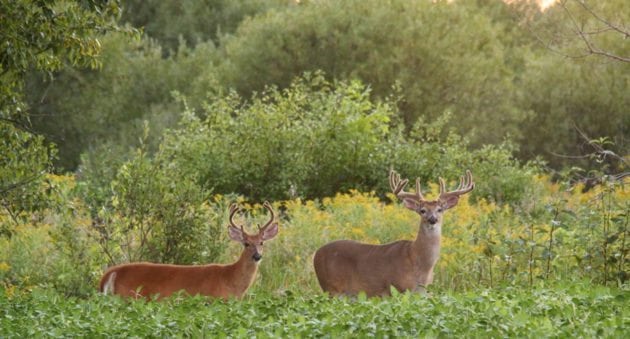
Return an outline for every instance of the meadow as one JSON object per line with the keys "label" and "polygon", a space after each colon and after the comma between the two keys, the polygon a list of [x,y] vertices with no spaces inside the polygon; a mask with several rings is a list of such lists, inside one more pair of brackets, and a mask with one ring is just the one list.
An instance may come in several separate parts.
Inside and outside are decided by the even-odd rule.
{"label": "meadow", "polygon": [[[330,298],[321,292],[312,270],[313,251],[328,241],[345,238],[372,243],[384,243],[400,239],[413,239],[417,230],[418,216],[397,203],[391,193],[380,199],[375,194],[352,191],[320,200],[291,200],[274,202],[274,208],[281,213],[279,237],[267,243],[256,281],[242,300],[223,301],[177,296],[164,302],[126,301],[96,293],[96,282],[107,265],[93,228],[80,213],[75,213],[73,236],[86,235],[73,243],[81,255],[92,255],[90,267],[68,267],[76,254],[65,241],[54,213],[43,217],[41,225],[20,227],[10,239],[3,238],[0,248],[0,275],[2,282],[0,293],[2,337],[83,336],[194,337],[340,337],[362,336],[393,337],[505,336],[536,337],[572,336],[624,337],[629,324],[626,248],[626,234],[630,193],[623,183],[611,182],[584,192],[581,187],[566,188],[544,176],[533,176],[530,185],[537,198],[518,208],[467,197],[445,215],[442,252],[428,296],[394,292],[392,298]],[[205,206],[221,212],[231,201],[240,201],[250,222],[266,220],[267,216],[260,204],[249,204],[239,197],[215,195]],[[242,249],[219,232],[221,251],[215,262],[232,262]],[[225,211],[214,222],[226,226],[228,217]],[[55,178],[62,185],[72,185],[72,177]],[[432,185],[426,188],[434,193],[437,188]]]}
{"label": "meadow", "polygon": [[[630,216],[630,129],[628,0],[567,1],[251,0],[89,0],[0,0],[0,333],[0,338],[86,337],[630,337],[628,239]],[[441,231],[441,251],[427,295],[393,292],[391,298],[330,298],[319,288],[312,261],[317,248],[336,239],[352,239],[373,245],[416,238],[420,218],[391,193],[387,177],[392,169],[412,181],[418,176],[427,199],[436,199],[439,176],[453,189],[462,173],[472,172],[476,187],[445,213]],[[217,300],[179,295],[163,301],[123,300],[96,292],[103,271],[114,265],[140,261],[184,265],[235,262],[248,240],[228,234],[229,205],[237,202],[243,211],[237,218],[251,232],[269,217],[262,205],[269,200],[278,217],[279,233],[267,242],[256,277],[242,300]],[[405,284],[425,283],[422,276]]]}

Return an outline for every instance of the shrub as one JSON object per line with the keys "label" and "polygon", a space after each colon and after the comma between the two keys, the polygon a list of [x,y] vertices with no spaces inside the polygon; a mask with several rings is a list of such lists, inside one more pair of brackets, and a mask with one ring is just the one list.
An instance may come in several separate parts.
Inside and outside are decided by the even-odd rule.
{"label": "shrub", "polygon": [[161,145],[163,152],[185,174],[196,177],[200,185],[217,193],[236,193],[256,201],[292,198],[322,198],[353,189],[364,191],[376,190],[380,194],[389,190],[383,178],[387,176],[389,169],[394,168],[404,175],[420,176],[424,181],[436,181],[439,175],[453,179],[463,174],[464,169],[469,168],[483,181],[503,173],[503,180],[495,182],[492,187],[480,191],[484,196],[494,194],[490,188],[510,193],[497,196],[498,201],[514,202],[522,198],[526,182],[522,179],[530,173],[530,168],[523,168],[510,156],[511,148],[506,146],[490,146],[477,150],[468,150],[468,141],[449,131],[450,114],[446,113],[438,120],[416,126],[407,138],[402,122],[397,117],[396,104],[390,99],[383,101],[370,101],[370,88],[356,81],[331,83],[326,81],[321,73],[307,74],[301,78],[297,78],[290,87],[282,91],[272,87],[248,101],[233,93],[212,98],[201,112],[186,111],[179,127],[168,132]]}
{"label": "shrub", "polygon": [[156,262],[186,264],[205,262],[218,256],[224,248],[224,238],[218,214],[222,212],[212,208],[206,203],[208,193],[195,184],[191,178],[184,176],[169,165],[169,158],[162,158],[159,152],[154,159],[148,157],[145,150],[140,147],[132,158],[121,166],[111,184],[112,190],[109,205],[111,209],[103,208],[98,215],[102,222],[100,226],[103,248],[112,263],[146,260]]}
{"label": "shrub", "polygon": [[[50,187],[51,205],[38,213],[31,213],[28,221],[18,225],[12,238],[0,237],[0,268],[0,279],[5,286],[16,286],[23,290],[38,285],[51,286],[68,295],[84,295],[92,291],[98,278],[104,259],[96,241],[95,231],[91,226],[89,211],[75,193],[75,182],[72,176],[46,175]],[[0,215],[0,223],[6,222],[5,215]]]}

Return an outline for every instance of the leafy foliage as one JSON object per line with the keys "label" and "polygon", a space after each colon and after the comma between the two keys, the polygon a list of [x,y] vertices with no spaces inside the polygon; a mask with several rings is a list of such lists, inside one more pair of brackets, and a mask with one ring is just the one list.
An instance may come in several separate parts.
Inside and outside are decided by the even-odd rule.
{"label": "leafy foliage", "polygon": [[[48,203],[46,196],[38,189],[45,184],[43,174],[50,170],[51,161],[55,154],[54,147],[48,146],[43,137],[34,135],[30,125],[29,114],[23,96],[24,84],[26,73],[32,69],[49,74],[60,69],[67,63],[80,67],[97,67],[100,50],[98,35],[108,31],[119,30],[113,19],[120,9],[115,1],[43,1],[21,0],[0,2],[0,20],[2,24],[0,31],[0,119],[0,132],[1,137],[0,152],[3,156],[0,165],[0,189],[3,207],[15,217],[20,211],[35,209],[44,206]],[[11,232],[2,227],[1,233]]]}
{"label": "leafy foliage", "polygon": [[24,75],[32,67],[43,72],[51,72],[61,69],[65,62],[78,66],[94,68],[98,66],[98,57],[101,47],[97,38],[98,34],[117,28],[111,19],[118,14],[119,8],[116,2],[108,1],[89,1],[84,3],[63,0],[50,2],[26,0],[2,1],[1,17],[3,24],[0,35],[3,42],[0,48],[1,62],[1,73],[3,84],[0,94],[0,107],[2,107],[2,117],[6,118],[18,113],[14,110],[7,110],[8,107],[15,107],[15,103],[20,102]]}
{"label": "leafy foliage", "polygon": [[[221,225],[216,220],[218,211],[209,209],[204,203],[208,195],[189,179],[172,170],[166,161],[147,159],[144,152],[140,149],[136,157],[121,166],[112,185],[111,207],[115,213],[108,214],[106,210],[99,214],[103,220],[102,229],[106,250],[113,262],[146,261],[186,264],[204,262],[216,258],[224,249]],[[121,257],[114,254],[116,250],[122,250]]]}
{"label": "leafy foliage", "polygon": [[[0,135],[4,136],[0,141],[0,147],[3,155],[0,159],[0,204],[16,223],[22,218],[26,216],[23,212],[38,210],[46,206],[49,194],[42,188],[48,186],[47,182],[42,179],[45,173],[51,169],[48,161],[55,153],[54,147],[46,147],[43,137],[24,132],[11,124],[0,122]],[[0,227],[0,236],[11,235],[12,229],[7,223]]]}
{"label": "leafy foliage", "polygon": [[406,337],[473,336],[528,337],[532,336],[587,337],[623,337],[627,330],[628,315],[624,308],[627,301],[627,291],[605,288],[594,288],[581,284],[573,284],[555,290],[543,289],[534,291],[512,288],[493,290],[481,290],[465,294],[441,294],[428,298],[419,295],[399,294],[387,299],[368,299],[360,297],[355,300],[289,293],[279,296],[264,294],[248,297],[245,301],[210,302],[202,298],[173,298],[166,302],[128,302],[115,298],[96,296],[86,300],[62,297],[52,292],[38,290],[31,294],[8,297],[0,288],[0,336],[61,336],[71,333],[81,336],[130,336],[253,337],[369,337]]}
{"label": "leafy foliage", "polygon": [[263,89],[265,85],[274,84],[283,87],[288,86],[294,77],[305,71],[323,70],[329,77],[341,79],[357,78],[370,85],[375,95],[382,98],[390,94],[393,84],[401,85],[404,100],[398,103],[403,117],[409,126],[422,117],[427,121],[435,120],[445,110],[451,111],[458,123],[454,126],[461,135],[469,136],[474,146],[499,142],[507,135],[520,136],[518,124],[526,114],[510,103],[519,92],[509,80],[513,73],[499,35],[503,24],[492,20],[472,2],[452,4],[446,2],[408,1],[364,1],[320,1],[267,13],[244,22],[232,38],[226,41],[223,54],[226,61],[221,65],[220,80],[245,95]]}
{"label": "leafy foliage", "polygon": [[288,0],[242,0],[237,2],[228,0],[125,0],[122,13],[121,21],[130,24],[135,27],[141,27],[145,35],[160,42],[166,52],[179,50],[182,40],[189,46],[193,46],[201,42],[211,41],[215,44],[219,42],[222,35],[232,33],[241,22],[248,17],[263,13],[272,8],[287,4]]}
{"label": "leafy foliage", "polygon": [[628,66],[612,63],[603,63],[598,60],[588,60],[577,62],[558,63],[555,57],[540,60],[533,57],[527,62],[527,69],[523,75],[523,86],[526,94],[523,104],[527,109],[537,113],[526,120],[522,126],[524,133],[531,137],[521,144],[520,156],[525,158],[527,154],[539,154],[546,157],[554,168],[572,165],[588,166],[588,161],[577,162],[575,156],[589,154],[588,140],[583,133],[590,138],[611,137],[614,144],[612,150],[621,153],[627,152],[630,121],[630,116],[627,109],[630,105],[630,98],[626,95],[630,81],[630,72],[624,71]]}
{"label": "leafy foliage", "polygon": [[[102,144],[106,144],[113,149],[122,148],[124,153],[130,147],[138,146],[145,120],[149,122],[150,134],[146,142],[149,150],[154,152],[163,129],[176,124],[180,107],[170,93],[175,89],[191,96],[197,96],[196,89],[203,83],[209,83],[199,95],[204,95],[207,88],[213,86],[212,73],[213,65],[208,56],[213,50],[212,45],[200,45],[193,51],[183,46],[173,56],[162,58],[162,47],[148,39],[129,42],[124,36],[108,35],[102,39],[101,44],[104,49],[100,57],[102,65],[98,72],[70,68],[56,74],[54,79],[32,77],[28,87],[33,95],[29,97],[34,115],[32,119],[35,128],[45,134],[59,146],[60,158],[56,163],[57,169],[73,170],[78,167],[81,153],[88,152],[95,156],[103,150]],[[207,77],[197,76],[205,73]]]}
{"label": "leafy foliage", "polygon": [[86,162],[89,166],[84,168],[82,181],[75,195],[88,204],[93,226],[98,232],[96,237],[109,265],[132,261],[147,261],[184,264],[204,262],[215,260],[224,249],[222,228],[217,215],[222,215],[225,206],[219,205],[210,206],[206,202],[209,195],[207,191],[195,184],[194,177],[187,176],[171,165],[171,159],[159,152],[152,158],[148,156],[144,142],[148,136],[148,129],[146,125],[144,135],[140,140],[142,145],[122,160],[117,154],[112,157],[104,155],[103,159],[112,159],[113,172],[110,167],[103,169],[97,165],[91,166],[92,159]]}
{"label": "leafy foliage", "polygon": [[[413,138],[405,138],[404,127],[397,117],[395,103],[391,100],[372,102],[369,89],[358,81],[333,83],[326,81],[321,73],[307,74],[302,78],[298,78],[285,90],[270,88],[248,102],[233,93],[214,98],[198,113],[186,112],[180,127],[167,133],[161,146],[165,154],[188,175],[198,176],[199,184],[218,193],[225,194],[235,192],[256,201],[297,197],[320,198],[350,189],[388,191],[386,184],[382,179],[392,167],[404,173],[421,174],[423,178],[435,178],[439,175],[460,176],[463,168],[470,168],[477,172],[483,180],[487,175],[494,176],[501,167],[507,181],[494,187],[515,195],[501,197],[501,201],[517,201],[522,195],[524,180],[506,182],[526,173],[511,157],[509,147],[491,146],[475,151],[468,151],[467,141],[452,134],[445,138],[440,137],[448,127],[449,115],[433,123],[417,125],[411,132]],[[490,197],[490,189],[482,192]]]}
{"label": "leafy foliage", "polygon": [[[475,148],[511,140],[520,160],[543,159],[556,170],[567,164],[566,158],[557,155],[579,155],[585,152],[575,127],[582,128],[590,138],[611,137],[616,145],[615,152],[622,153],[627,147],[627,76],[625,64],[593,58],[587,59],[565,58],[572,49],[583,48],[583,42],[556,36],[571,27],[571,21],[560,8],[551,8],[542,13],[528,2],[505,3],[500,1],[439,2],[421,1],[356,1],[274,2],[213,0],[209,1],[127,1],[122,21],[145,27],[146,40],[129,42],[118,38],[102,39],[102,69],[99,73],[71,70],[57,74],[54,81],[30,81],[28,101],[36,110],[35,128],[60,145],[59,170],[74,170],[79,164],[81,152],[90,152],[104,142],[116,142],[123,148],[136,146],[143,119],[150,122],[152,134],[150,145],[157,145],[162,129],[176,126],[180,109],[170,93],[176,91],[186,96],[189,106],[199,113],[207,98],[234,89],[246,99],[272,85],[282,91],[305,72],[323,71],[328,79],[348,82],[359,79],[370,88],[369,96],[383,100],[392,95],[396,96],[396,119],[403,119],[406,132],[418,123],[431,124],[446,114],[452,115],[452,128]],[[624,19],[618,15],[626,5],[624,1],[617,0],[604,3],[589,3],[593,9],[615,23]],[[596,38],[599,47],[622,53],[627,45],[604,32]],[[597,28],[600,21],[592,15],[583,15],[578,18],[587,27]],[[539,41],[561,43],[560,55],[541,45]]]}

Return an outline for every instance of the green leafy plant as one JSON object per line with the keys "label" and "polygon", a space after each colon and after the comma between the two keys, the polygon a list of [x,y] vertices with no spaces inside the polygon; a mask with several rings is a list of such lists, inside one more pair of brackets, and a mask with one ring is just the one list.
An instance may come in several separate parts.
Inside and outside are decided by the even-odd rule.
{"label": "green leafy plant", "polygon": [[517,288],[479,289],[470,294],[439,293],[430,298],[419,295],[397,293],[390,298],[367,298],[360,296],[353,300],[317,295],[308,295],[289,291],[280,296],[263,293],[249,296],[243,300],[219,301],[196,297],[192,298],[175,297],[163,302],[129,301],[96,295],[86,299],[66,298],[51,291],[37,290],[29,294],[6,296],[6,290],[0,288],[0,336],[62,336],[68,333],[86,337],[105,336],[149,336],[286,337],[318,337],[325,336],[344,337],[493,336],[518,337],[541,336],[578,337],[623,337],[626,332],[627,313],[623,311],[627,300],[627,291],[600,287],[593,288],[587,284],[577,283],[554,289],[525,290]]}
{"label": "green leafy plant", "polygon": [[112,184],[112,193],[109,204],[99,212],[99,217],[102,221],[97,227],[101,235],[100,242],[111,263],[146,260],[157,262],[186,264],[202,262],[218,257],[224,247],[222,228],[217,217],[219,212],[210,208],[205,202],[208,197],[208,193],[195,184],[192,179],[171,168],[169,158],[162,158],[160,153],[154,159],[148,158],[145,150],[140,147],[132,158],[121,166]]}

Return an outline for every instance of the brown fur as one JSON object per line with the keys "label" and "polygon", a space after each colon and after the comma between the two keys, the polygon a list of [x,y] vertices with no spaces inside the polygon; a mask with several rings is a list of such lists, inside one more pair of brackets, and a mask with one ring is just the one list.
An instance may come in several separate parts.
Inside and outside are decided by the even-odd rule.
{"label": "brown fur", "polygon": [[383,296],[390,295],[392,287],[400,291],[416,291],[424,293],[433,280],[433,269],[439,257],[442,219],[444,211],[455,206],[461,195],[470,192],[474,187],[471,171],[466,171],[466,175],[461,177],[459,187],[454,191],[446,192],[445,183],[440,177],[440,195],[437,201],[426,201],[421,193],[420,181],[416,179],[416,193],[405,192],[404,188],[408,182],[407,178],[402,181],[398,174],[392,170],[389,177],[391,190],[403,201],[405,207],[418,213],[421,218],[420,227],[415,241],[402,240],[383,245],[371,245],[349,240],[339,240],[325,245],[315,252],[313,264],[321,288],[332,295],[355,295],[363,291],[368,296]]}
{"label": "brown fur", "polygon": [[101,278],[99,286],[100,292],[105,293],[111,289],[112,293],[120,296],[137,298],[142,297],[148,298],[156,296],[160,299],[182,290],[189,295],[202,295],[226,299],[232,297],[241,298],[254,281],[259,261],[262,257],[263,251],[263,242],[276,236],[278,232],[278,223],[274,221],[274,215],[270,204],[265,202],[264,207],[270,211],[271,215],[269,222],[254,235],[247,234],[242,226],[238,227],[232,219],[238,208],[234,203],[230,208],[230,226],[228,227],[229,237],[233,240],[243,244],[243,251],[238,261],[231,264],[186,265],[177,265],[146,263],[132,263],[115,266],[108,269]]}
{"label": "brown fur", "polygon": [[161,299],[179,291],[183,291],[190,295],[202,295],[227,299],[231,297],[241,298],[253,281],[257,270],[257,263],[244,251],[239,260],[233,264],[223,265],[219,264],[199,265],[193,265],[189,266],[147,263],[134,263],[115,266],[108,269],[101,279],[99,290],[104,293],[104,286],[111,274],[116,271],[116,276],[113,282],[113,292],[117,295],[136,298],[156,296]]}
{"label": "brown fur", "polygon": [[375,245],[365,244],[350,240],[341,240],[330,243],[322,247],[314,255],[314,266],[319,283],[323,290],[333,295],[355,295],[362,291],[368,296],[383,296],[390,295],[390,287],[394,287],[399,291],[421,291],[432,282],[433,274],[433,268],[438,259],[440,246],[440,225],[433,225],[432,230],[427,226],[422,226],[415,241],[402,240],[383,245]]}

